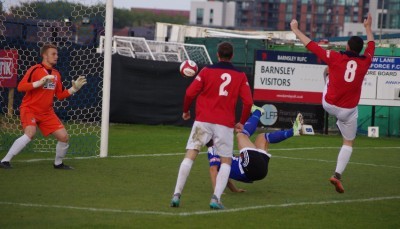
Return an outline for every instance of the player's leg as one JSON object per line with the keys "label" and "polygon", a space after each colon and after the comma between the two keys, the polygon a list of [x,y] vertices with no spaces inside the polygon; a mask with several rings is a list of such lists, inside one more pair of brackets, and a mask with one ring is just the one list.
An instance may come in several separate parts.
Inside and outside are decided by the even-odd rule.
{"label": "player's leg", "polygon": [[21,112],[21,120],[24,131],[24,135],[15,140],[13,144],[6,155],[1,161],[0,166],[2,168],[11,168],[10,162],[12,158],[25,148],[25,147],[33,138],[35,136],[37,127],[36,126],[36,121],[35,117],[33,113],[26,112],[26,111],[22,109]]}
{"label": "player's leg", "polygon": [[68,140],[69,142],[69,137],[67,132],[64,126],[60,120],[54,112],[46,113],[40,116],[41,121],[38,126],[42,133],[46,137],[50,135],[50,134],[54,136],[58,141],[56,145],[56,151],[55,160],[53,166],[56,169],[62,169],[69,170],[74,168],[64,164],[63,161],[64,157],[65,157],[69,147]]}
{"label": "player's leg", "polygon": [[236,136],[238,147],[239,151],[245,148],[256,148],[256,146],[250,139],[246,134],[242,133],[237,133]]}
{"label": "player's leg", "polygon": [[297,135],[300,135],[300,130],[303,124],[303,120],[302,115],[303,114],[299,113],[298,114],[292,128],[287,130],[278,131],[270,132],[272,133],[259,134],[257,137],[255,142],[256,148],[264,150],[268,150],[269,143],[273,144],[281,142],[296,135],[295,133],[297,132]]}
{"label": "player's leg", "polygon": [[56,152],[54,164],[54,168],[57,169],[73,169],[72,167],[64,164],[63,161],[67,153],[69,147],[68,140],[69,142],[69,137],[67,132],[65,128],[61,128],[53,132],[52,134],[58,141],[56,147]]}
{"label": "player's leg", "polygon": [[232,158],[231,156],[227,157],[222,156],[220,157],[221,161],[221,165],[216,178],[216,183],[213,195],[210,202],[210,207],[211,209],[220,210],[225,208],[222,204],[221,200],[221,196],[227,185],[229,179],[229,175],[231,170]]}
{"label": "player's leg", "polygon": [[330,178],[330,182],[334,185],[337,192],[341,193],[345,192],[341,182],[342,175],[349,161],[352,154],[353,148],[352,148],[354,140],[356,136],[357,128],[357,122],[358,112],[357,108],[352,109],[348,109],[338,108],[340,110],[336,117],[338,118],[337,125],[342,135],[343,139],[343,143],[338,155],[337,163],[334,175]]}
{"label": "player's leg", "polygon": [[238,149],[240,150],[244,148],[255,148],[255,145],[249,138],[256,130],[259,121],[261,116],[264,112],[263,108],[253,105],[251,110],[252,114],[246,122],[241,133],[236,134],[238,145]]}
{"label": "player's leg", "polygon": [[199,150],[192,149],[188,149],[186,153],[185,157],[181,163],[179,169],[176,184],[174,191],[173,197],[172,197],[170,205],[172,207],[179,207],[181,194],[191,170],[193,164],[199,152]]}
{"label": "player's leg", "polygon": [[253,105],[251,109],[252,113],[248,120],[246,122],[243,129],[242,133],[243,133],[250,137],[256,130],[260,118],[265,111],[264,112],[263,108]]}
{"label": "player's leg", "polygon": [[215,188],[216,182],[216,178],[218,174],[218,170],[220,166],[221,161],[220,158],[213,145],[213,140],[211,139],[206,145],[206,146],[208,149],[207,154],[210,168],[209,166],[209,169],[210,177],[212,185],[212,190],[216,189]]}
{"label": "player's leg", "polygon": [[178,174],[173,196],[170,203],[170,207],[179,207],[181,194],[183,190],[184,186],[189,175],[193,164],[202,146],[204,146],[211,138],[211,133],[209,130],[209,124],[195,121],[192,128],[191,133],[188,140],[186,148],[187,150],[185,157],[181,163]]}
{"label": "player's leg", "polygon": [[224,207],[221,202],[221,196],[228,182],[231,167],[233,152],[233,128],[229,128],[221,125],[213,125],[214,131],[213,130],[214,135],[214,144],[219,155],[221,160],[220,168],[216,179],[216,183],[213,195],[210,202],[210,209],[223,209]]}

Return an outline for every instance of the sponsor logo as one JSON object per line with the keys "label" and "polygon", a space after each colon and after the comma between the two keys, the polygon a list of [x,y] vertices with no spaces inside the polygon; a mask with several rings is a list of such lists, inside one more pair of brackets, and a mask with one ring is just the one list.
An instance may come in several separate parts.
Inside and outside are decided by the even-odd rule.
{"label": "sponsor logo", "polygon": [[13,77],[14,70],[13,67],[13,59],[11,58],[0,58],[0,78],[9,79]]}

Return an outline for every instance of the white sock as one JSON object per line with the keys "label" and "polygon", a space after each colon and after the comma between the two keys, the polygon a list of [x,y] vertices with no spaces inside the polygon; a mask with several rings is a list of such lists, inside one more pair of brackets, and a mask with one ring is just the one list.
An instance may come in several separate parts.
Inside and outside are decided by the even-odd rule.
{"label": "white sock", "polygon": [[225,189],[228,182],[230,172],[231,168],[231,165],[224,163],[222,163],[216,179],[216,184],[214,192],[214,195],[220,200],[222,194]]}
{"label": "white sock", "polygon": [[188,176],[189,176],[190,171],[194,161],[188,158],[184,158],[180,166],[175,189],[174,194],[178,193],[181,194],[182,192]]}
{"label": "white sock", "polygon": [[58,165],[62,164],[62,161],[66,154],[69,147],[69,144],[67,143],[58,141],[56,146],[56,150],[55,163],[53,164]]}
{"label": "white sock", "polygon": [[25,133],[24,135],[23,135],[14,141],[13,145],[12,145],[7,154],[2,160],[1,162],[7,161],[6,162],[12,161],[10,160],[21,151],[31,140]]}
{"label": "white sock", "polygon": [[335,172],[341,174],[343,173],[350,159],[352,152],[352,147],[346,145],[342,145],[342,147],[340,151],[338,156],[336,169]]}

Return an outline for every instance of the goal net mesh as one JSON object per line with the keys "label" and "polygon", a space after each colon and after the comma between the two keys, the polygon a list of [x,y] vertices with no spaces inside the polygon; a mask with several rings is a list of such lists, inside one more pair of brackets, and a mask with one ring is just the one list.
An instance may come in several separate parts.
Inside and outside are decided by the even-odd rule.
{"label": "goal net mesh", "polygon": [[[137,37],[133,37],[113,36],[113,42],[114,52],[120,55],[126,56],[139,59],[143,59],[159,61],[174,62],[181,62],[189,59],[194,61],[198,64],[205,65],[212,64],[211,60],[209,56],[206,48],[204,45],[188,44],[183,43],[167,42],[148,40],[144,38]],[[103,48],[101,43],[99,49]],[[100,39],[104,40],[104,36]]]}
{"label": "goal net mesh", "polygon": [[[86,76],[88,83],[76,94],[62,101],[54,100],[54,110],[66,128],[69,135],[69,142],[70,146],[68,154],[87,155],[99,155],[100,148],[103,72],[103,55],[96,53],[100,35],[104,34],[105,20],[105,1],[93,0],[78,1],[72,0],[65,1],[53,0],[30,1],[2,0],[0,4],[0,115],[0,153],[5,153],[17,138],[23,134],[20,118],[20,106],[24,93],[17,91],[16,86],[30,67],[41,62],[40,49],[45,43],[51,43],[58,46],[58,64],[54,67],[60,71],[62,78],[62,83],[65,88],[71,88],[71,80],[75,79],[80,75]],[[38,130],[34,140],[25,147],[24,151],[31,152],[55,152],[56,139],[51,136],[44,138]]]}

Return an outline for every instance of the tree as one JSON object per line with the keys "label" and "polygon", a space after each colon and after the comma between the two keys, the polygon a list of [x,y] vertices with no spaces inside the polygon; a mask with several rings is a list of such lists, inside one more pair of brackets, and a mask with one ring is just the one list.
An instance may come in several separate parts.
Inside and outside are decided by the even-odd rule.
{"label": "tree", "polygon": [[[77,12],[89,12],[91,24],[95,23],[96,21],[100,22],[104,21],[104,15],[100,12],[105,12],[105,5],[98,5],[88,6],[78,3],[63,1],[55,1],[51,2],[43,1],[35,1],[37,2],[21,3],[16,6],[12,6],[10,10],[12,14],[17,15],[23,9],[30,9],[30,15],[28,16],[38,19],[45,18],[49,20],[54,20],[63,21],[66,17],[75,24],[82,21],[84,14]],[[124,9],[114,8],[114,15],[113,24],[114,28],[120,28],[134,26],[153,26],[156,22],[160,22],[182,24],[188,24],[188,19],[182,16],[159,14],[154,14],[150,12],[144,12],[136,11],[134,12],[128,9]],[[3,7],[0,1],[0,9]]]}

